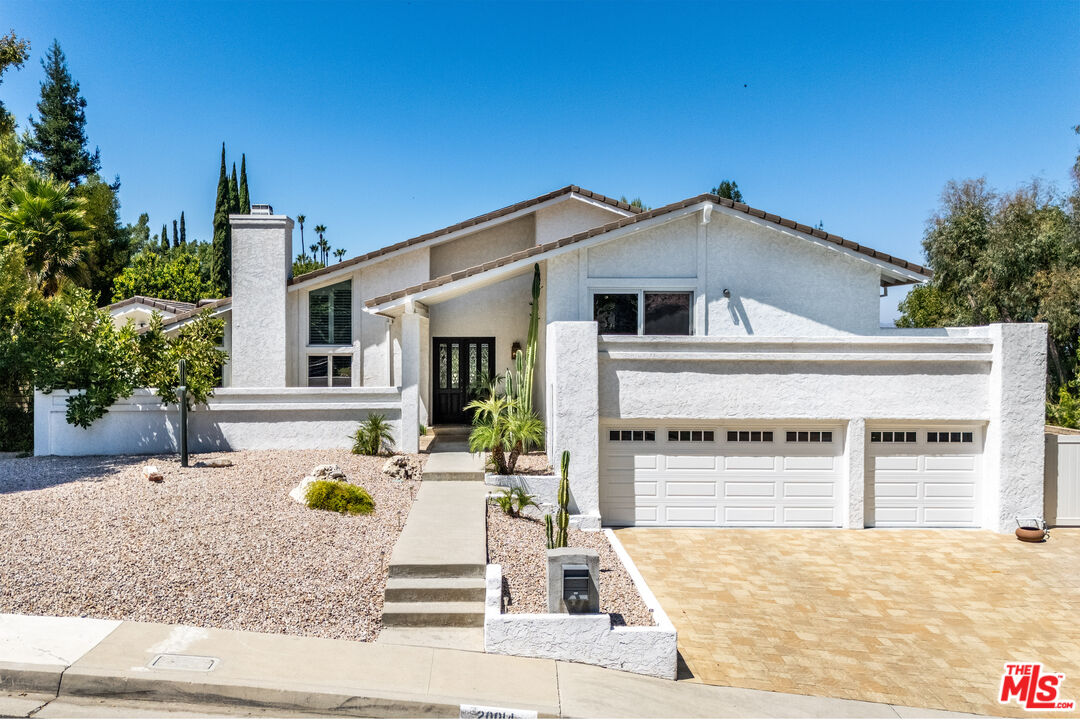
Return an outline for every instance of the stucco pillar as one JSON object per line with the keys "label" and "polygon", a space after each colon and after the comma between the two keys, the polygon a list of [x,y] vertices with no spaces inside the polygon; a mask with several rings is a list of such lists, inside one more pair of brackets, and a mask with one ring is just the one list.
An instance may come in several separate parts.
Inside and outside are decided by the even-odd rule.
{"label": "stucco pillar", "polygon": [[865,476],[866,426],[864,418],[853,418],[848,421],[845,438],[845,473],[844,500],[841,506],[843,515],[840,519],[844,528],[865,528]]}
{"label": "stucco pillar", "polygon": [[408,453],[416,453],[419,449],[420,398],[420,375],[421,363],[422,319],[414,310],[406,313],[401,317],[401,424],[397,446],[399,450]]}
{"label": "stucco pillar", "polygon": [[989,399],[990,421],[987,427],[984,454],[984,485],[982,500],[983,527],[1001,532],[1013,532],[1016,517],[1042,517],[1044,485],[1044,445],[1047,327],[1044,323],[991,324],[990,336],[993,341],[992,364],[989,379]]}
{"label": "stucco pillar", "polygon": [[287,315],[288,281],[291,275],[293,221],[285,215],[231,215],[232,241],[231,275],[232,289],[231,386],[236,387],[287,387],[287,358],[289,331]]}
{"label": "stucco pillar", "polygon": [[[597,326],[596,322],[554,322],[547,325],[546,379],[548,388],[547,409],[550,420],[548,454],[553,466],[558,469],[562,452],[568,449],[571,453],[569,471],[572,513],[599,517],[599,487],[598,456],[599,444],[598,359]],[[581,526],[586,527],[591,523],[584,521]]]}

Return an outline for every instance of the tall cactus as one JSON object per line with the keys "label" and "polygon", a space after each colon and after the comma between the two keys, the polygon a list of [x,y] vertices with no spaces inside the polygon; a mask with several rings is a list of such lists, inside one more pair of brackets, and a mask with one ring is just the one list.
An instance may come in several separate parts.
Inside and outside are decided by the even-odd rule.
{"label": "tall cactus", "polygon": [[568,473],[570,458],[570,452],[563,450],[560,466],[561,476],[557,497],[559,508],[556,519],[558,530],[554,542],[554,548],[565,548],[568,544],[568,530],[569,514],[568,510],[569,500],[569,484]]}
{"label": "tall cactus", "polygon": [[547,549],[555,549],[554,529],[552,517],[550,514],[545,514],[544,518]]}

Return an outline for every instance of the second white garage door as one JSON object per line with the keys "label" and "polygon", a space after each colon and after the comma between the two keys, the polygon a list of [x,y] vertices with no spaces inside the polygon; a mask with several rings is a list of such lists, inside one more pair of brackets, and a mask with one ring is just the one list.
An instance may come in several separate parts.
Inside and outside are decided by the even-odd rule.
{"label": "second white garage door", "polygon": [[638,423],[603,427],[601,433],[600,502],[603,523],[610,525],[667,526],[840,526],[839,504],[843,435],[839,425],[791,426],[737,424],[703,424],[679,427],[656,424]]}
{"label": "second white garage door", "polygon": [[881,527],[971,527],[979,525],[978,511],[981,480],[982,432],[978,426],[947,426],[885,427],[871,427],[868,432],[866,479],[866,525]]}

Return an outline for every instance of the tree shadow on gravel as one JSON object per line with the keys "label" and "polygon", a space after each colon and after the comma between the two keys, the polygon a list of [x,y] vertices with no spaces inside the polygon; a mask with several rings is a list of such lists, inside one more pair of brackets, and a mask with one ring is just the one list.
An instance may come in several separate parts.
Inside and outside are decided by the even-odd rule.
{"label": "tree shadow on gravel", "polygon": [[74,457],[45,456],[0,460],[0,495],[18,492],[44,489],[74,482],[99,482],[119,473],[132,466],[152,462],[151,456],[92,456]]}

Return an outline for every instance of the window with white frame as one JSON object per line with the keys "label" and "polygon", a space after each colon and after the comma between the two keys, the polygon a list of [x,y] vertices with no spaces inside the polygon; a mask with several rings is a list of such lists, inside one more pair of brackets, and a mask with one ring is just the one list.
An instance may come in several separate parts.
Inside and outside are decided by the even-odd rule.
{"label": "window with white frame", "polygon": [[598,324],[598,333],[603,334],[628,335],[690,335],[692,326],[693,292],[685,291],[640,290],[630,291],[593,292],[593,318]]}
{"label": "window with white frame", "polygon": [[309,308],[309,345],[347,345],[352,343],[352,304],[351,281],[347,281],[310,291],[308,296]]}
{"label": "window with white frame", "polygon": [[351,387],[352,363],[352,355],[308,355],[308,387]]}

